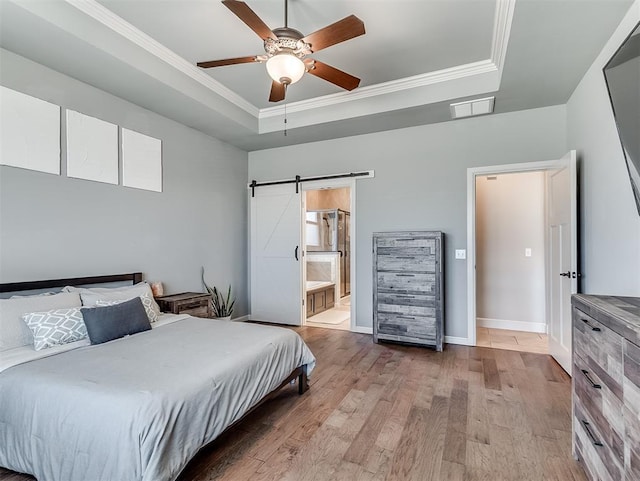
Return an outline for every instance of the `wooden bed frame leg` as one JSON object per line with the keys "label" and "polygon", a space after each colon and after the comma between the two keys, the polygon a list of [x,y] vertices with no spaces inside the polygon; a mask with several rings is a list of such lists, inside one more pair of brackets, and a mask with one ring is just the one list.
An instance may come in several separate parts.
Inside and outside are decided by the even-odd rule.
{"label": "wooden bed frame leg", "polygon": [[309,389],[308,380],[306,370],[303,366],[302,372],[299,374],[298,379],[298,387],[299,395],[301,395]]}

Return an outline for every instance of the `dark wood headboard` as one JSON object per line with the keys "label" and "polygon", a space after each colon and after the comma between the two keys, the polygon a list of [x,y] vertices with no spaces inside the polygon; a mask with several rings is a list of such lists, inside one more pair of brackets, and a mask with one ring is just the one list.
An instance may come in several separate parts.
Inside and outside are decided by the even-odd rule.
{"label": "dark wood headboard", "polygon": [[94,284],[121,282],[131,282],[132,285],[142,281],[142,272],[135,273],[112,275],[84,277],[60,279],[43,280],[37,281],[30,281],[0,284],[0,293],[57,288],[67,286],[78,286]]}

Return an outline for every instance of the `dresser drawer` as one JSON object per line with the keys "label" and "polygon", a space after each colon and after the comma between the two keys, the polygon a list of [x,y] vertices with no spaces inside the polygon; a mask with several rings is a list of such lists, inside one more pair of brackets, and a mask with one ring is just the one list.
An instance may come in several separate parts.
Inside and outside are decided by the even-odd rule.
{"label": "dresser drawer", "polygon": [[580,356],[574,356],[573,379],[575,396],[580,400],[583,411],[589,418],[589,422],[596,428],[603,443],[620,465],[624,465],[624,443],[625,423],[623,413],[624,400],[623,400],[622,385],[616,382],[592,362],[588,362]]}
{"label": "dresser drawer", "polygon": [[437,307],[437,302],[434,295],[426,294],[405,294],[393,292],[379,292],[377,299],[379,304],[388,304],[410,306],[433,307]]}
{"label": "dresser drawer", "polygon": [[427,273],[406,273],[384,272],[377,272],[377,286],[379,290],[384,290],[401,293],[415,293],[436,294],[436,275]]}
{"label": "dresser drawer", "polygon": [[197,306],[199,307],[194,307],[182,309],[178,312],[181,314],[185,314],[190,315],[196,317],[202,317],[206,318],[211,317],[208,306]]}
{"label": "dresser drawer", "polygon": [[434,344],[436,339],[436,320],[433,318],[425,318],[414,316],[397,315],[386,313],[378,313],[378,317],[377,334],[379,338],[384,339],[395,340],[412,338],[417,342]]}
{"label": "dresser drawer", "polygon": [[413,317],[430,318],[436,318],[436,308],[432,307],[416,306],[406,305],[388,304],[379,302],[378,304],[377,311],[379,315],[385,314],[399,316],[405,316],[409,318]]}
{"label": "dresser drawer", "polygon": [[410,236],[408,237],[380,237],[376,239],[376,245],[378,248],[385,247],[414,247],[431,248],[431,253],[435,253],[436,243],[436,239],[432,238],[422,238],[418,236]]}
{"label": "dresser drawer", "polygon": [[622,362],[623,350],[623,338],[585,313],[574,307],[572,311],[573,321],[573,338],[574,354],[580,356],[592,366],[596,366],[616,383],[622,386],[623,376],[623,366]]}
{"label": "dresser drawer", "polygon": [[610,481],[622,481],[624,478],[623,466],[603,440],[603,437],[597,426],[594,424],[588,412],[582,405],[580,401],[576,401],[574,405],[574,440],[576,448],[576,453],[578,457],[582,462],[591,480]]}
{"label": "dresser drawer", "polygon": [[624,344],[624,393],[625,409],[624,413],[625,425],[625,465],[627,476],[627,480],[640,480],[640,347],[625,339]]}
{"label": "dresser drawer", "polygon": [[379,270],[392,270],[420,272],[436,272],[436,261],[435,257],[432,253],[424,254],[425,248],[379,248],[377,261]]}

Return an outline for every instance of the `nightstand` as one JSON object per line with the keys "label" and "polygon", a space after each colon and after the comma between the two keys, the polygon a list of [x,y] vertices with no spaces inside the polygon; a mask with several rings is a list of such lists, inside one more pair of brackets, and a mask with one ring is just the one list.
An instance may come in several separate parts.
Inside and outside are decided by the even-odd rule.
{"label": "nightstand", "polygon": [[211,307],[211,295],[207,293],[185,292],[182,293],[157,297],[155,299],[162,311],[177,314],[188,314],[197,317],[205,317],[209,318],[213,317]]}

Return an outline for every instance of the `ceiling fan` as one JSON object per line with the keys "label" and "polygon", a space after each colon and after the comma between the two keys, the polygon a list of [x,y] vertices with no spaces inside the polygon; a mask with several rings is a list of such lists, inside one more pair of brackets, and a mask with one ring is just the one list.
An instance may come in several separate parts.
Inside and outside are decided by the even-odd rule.
{"label": "ceiling fan", "polygon": [[269,102],[277,102],[284,99],[287,86],[296,82],[307,72],[347,90],[353,90],[359,85],[360,79],[329,65],[306,56],[323,49],[361,35],[365,33],[364,23],[354,14],[305,36],[298,30],[288,27],[288,0],[285,0],[284,27],[271,30],[245,2],[237,0],[223,0],[222,3],[228,8],[261,38],[264,43],[265,54],[261,55],[226,59],[214,61],[198,62],[197,66],[207,68],[254,62],[266,63],[266,68],[272,80]]}

